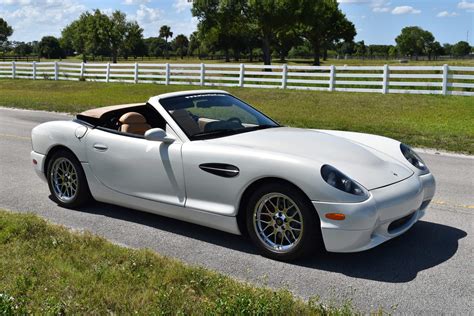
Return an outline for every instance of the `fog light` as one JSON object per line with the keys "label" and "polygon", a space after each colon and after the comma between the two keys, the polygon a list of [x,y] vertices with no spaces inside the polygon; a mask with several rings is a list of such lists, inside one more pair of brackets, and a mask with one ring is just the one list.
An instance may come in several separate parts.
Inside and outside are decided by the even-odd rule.
{"label": "fog light", "polygon": [[345,219],[345,215],[341,213],[329,213],[325,214],[325,217],[332,220],[343,220]]}

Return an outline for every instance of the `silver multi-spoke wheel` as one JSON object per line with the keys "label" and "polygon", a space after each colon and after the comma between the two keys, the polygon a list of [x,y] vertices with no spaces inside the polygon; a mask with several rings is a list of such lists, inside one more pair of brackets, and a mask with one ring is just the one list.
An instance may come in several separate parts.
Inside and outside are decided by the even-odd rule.
{"label": "silver multi-spoke wheel", "polygon": [[275,192],[266,194],[256,203],[253,215],[253,224],[258,237],[265,247],[274,252],[282,253],[286,253],[294,249],[301,239],[303,235],[303,217],[301,212],[296,203],[285,194]]}
{"label": "silver multi-spoke wheel", "polygon": [[55,160],[50,169],[50,177],[51,185],[53,189],[55,196],[61,201],[66,203],[69,202],[75,198],[78,192],[78,174],[76,169],[71,161],[64,157],[62,157]]}

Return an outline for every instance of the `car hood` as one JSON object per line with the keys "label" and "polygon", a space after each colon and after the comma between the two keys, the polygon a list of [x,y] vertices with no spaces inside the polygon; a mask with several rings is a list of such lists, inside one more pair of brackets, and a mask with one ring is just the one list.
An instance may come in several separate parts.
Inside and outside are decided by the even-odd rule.
{"label": "car hood", "polygon": [[316,167],[326,164],[331,165],[361,184],[369,190],[389,185],[403,180],[411,176],[413,172],[404,166],[395,159],[377,150],[342,137],[329,134],[322,131],[284,127],[266,129],[209,140],[211,142],[244,147],[306,158],[314,161]]}

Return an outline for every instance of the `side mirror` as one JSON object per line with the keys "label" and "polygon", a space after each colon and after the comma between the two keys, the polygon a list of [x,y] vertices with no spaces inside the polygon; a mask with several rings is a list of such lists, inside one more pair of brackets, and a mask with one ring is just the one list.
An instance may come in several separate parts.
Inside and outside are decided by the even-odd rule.
{"label": "side mirror", "polygon": [[146,140],[155,141],[159,141],[165,143],[173,143],[176,139],[173,135],[167,134],[163,129],[159,128],[154,128],[147,130],[144,135],[144,136]]}

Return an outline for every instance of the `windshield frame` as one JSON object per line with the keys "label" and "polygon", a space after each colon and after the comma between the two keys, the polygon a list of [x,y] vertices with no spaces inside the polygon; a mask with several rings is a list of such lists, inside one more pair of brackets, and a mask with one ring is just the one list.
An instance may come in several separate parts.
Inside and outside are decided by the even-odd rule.
{"label": "windshield frame", "polygon": [[[235,96],[229,93],[223,92],[222,91],[216,92],[212,92],[206,91],[206,92],[167,97],[159,100],[160,105],[166,112],[173,121],[181,130],[187,137],[190,141],[194,141],[210,139],[220,138],[238,134],[261,130],[261,129],[270,128],[283,127],[279,123],[265,114],[246,102]],[[270,126],[258,125],[251,127],[233,130],[231,131],[227,130],[223,130],[221,135],[218,130],[211,132],[207,135],[202,134],[197,137],[189,134],[179,123],[173,116],[170,112],[160,101],[165,100],[175,99],[192,96],[209,95],[209,94],[224,95],[235,99],[241,102],[265,118],[272,122],[276,126]]]}

